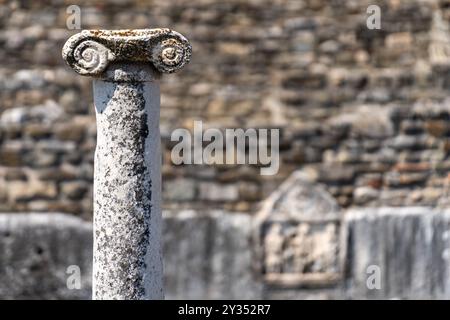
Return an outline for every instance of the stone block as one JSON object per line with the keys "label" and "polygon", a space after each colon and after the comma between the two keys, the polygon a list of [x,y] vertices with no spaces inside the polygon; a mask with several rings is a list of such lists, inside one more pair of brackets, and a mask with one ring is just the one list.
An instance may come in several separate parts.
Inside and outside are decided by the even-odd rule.
{"label": "stone block", "polygon": [[[253,272],[253,258],[251,248],[251,216],[221,211],[207,212],[184,211],[178,212],[163,212],[163,244],[165,275],[165,295],[167,299],[257,299],[262,297],[261,286]],[[0,214],[0,299],[91,299],[92,241],[92,224],[70,215],[55,213],[34,213],[24,214],[14,213],[12,214]],[[67,283],[68,277],[67,268],[72,265],[79,265],[81,273],[81,290],[68,290]]]}
{"label": "stone block", "polygon": [[61,191],[64,196],[71,200],[79,200],[83,198],[86,193],[89,189],[90,183],[83,181],[73,181],[69,182],[65,182],[61,184]]}
{"label": "stone block", "polygon": [[[449,256],[450,238],[449,234],[450,222],[450,211],[438,210],[427,207],[405,207],[401,208],[385,207],[383,208],[373,208],[353,209],[346,213],[343,225],[345,232],[344,238],[347,247],[345,261],[346,297],[359,299],[364,298],[373,299],[450,299],[450,264]],[[377,275],[379,278],[379,288],[375,287]]]}
{"label": "stone block", "polygon": [[201,200],[212,201],[234,201],[238,200],[239,193],[239,189],[237,185],[233,184],[220,184],[209,182],[203,182],[205,183],[200,183],[199,190],[200,193],[199,196]]}
{"label": "stone block", "polygon": [[322,186],[311,181],[306,174],[300,171],[296,171],[274,192],[264,202],[260,211],[256,217],[254,232],[259,269],[264,276],[265,284],[271,288],[313,286],[334,286],[341,276],[341,267],[339,257],[339,229],[340,209],[336,201]]}
{"label": "stone block", "polygon": [[32,179],[26,182],[22,181],[12,181],[8,183],[8,197],[11,202],[30,200],[36,198],[40,198],[51,199],[57,197],[57,190],[56,186],[53,182],[49,182],[41,181],[36,179]]}
{"label": "stone block", "polygon": [[205,212],[184,211],[180,212],[165,212],[163,237],[164,241],[165,286],[167,299],[256,299],[261,298],[261,287],[253,273],[253,255],[250,249],[251,239],[251,217],[245,214],[229,213],[221,211]]}
{"label": "stone block", "polygon": [[195,180],[183,178],[178,178],[166,181],[163,181],[163,199],[170,201],[193,201],[197,194],[197,185]]}
{"label": "stone block", "polygon": [[[5,299],[87,299],[90,295],[91,267],[92,251],[92,233],[90,224],[72,216],[60,214],[30,214],[0,214],[0,298]],[[71,290],[67,288],[68,268],[71,264],[79,267],[81,272],[81,290]]]}

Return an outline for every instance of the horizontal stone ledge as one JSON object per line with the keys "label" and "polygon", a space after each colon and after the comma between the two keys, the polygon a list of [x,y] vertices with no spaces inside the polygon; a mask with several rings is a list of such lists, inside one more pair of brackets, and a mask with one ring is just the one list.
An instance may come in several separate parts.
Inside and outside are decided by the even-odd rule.
{"label": "horizontal stone ledge", "polygon": [[[261,298],[261,287],[253,277],[252,268],[253,260],[250,241],[251,219],[250,215],[220,211],[203,211],[186,210],[174,212],[163,211],[163,246],[164,254],[166,299],[173,299],[223,299]],[[91,299],[92,250],[92,223],[67,214],[57,213],[0,213],[0,299]],[[71,265],[80,266],[81,276],[81,290],[71,290],[67,288],[66,283],[68,277],[67,268]]]}
{"label": "horizontal stone ledge", "polygon": [[285,274],[274,274],[270,273],[265,275],[264,279],[267,285],[272,286],[279,288],[305,288],[312,287],[316,288],[327,287],[331,287],[339,283],[342,279],[341,274],[339,273],[331,273],[333,272],[325,273],[318,272],[316,273],[305,273],[293,274],[289,273]]}
{"label": "horizontal stone ledge", "polygon": [[[163,233],[166,291],[166,299],[189,298],[193,299],[228,298],[232,299],[274,297],[282,297],[281,292],[289,293],[289,297],[311,297],[318,294],[328,298],[371,299],[398,298],[412,299],[421,298],[450,298],[450,263],[447,255],[450,244],[450,209],[439,209],[428,207],[385,207],[381,208],[356,208],[343,212],[341,249],[345,267],[342,273],[266,275],[262,278],[255,274],[253,268],[255,262],[251,237],[253,219],[250,215],[219,210],[204,211],[188,210],[163,212]],[[32,299],[90,299],[92,231],[91,223],[67,214],[53,213],[10,213],[0,215],[0,298]],[[79,265],[81,270],[82,290],[69,290],[66,286],[67,276],[66,270],[69,265]],[[367,289],[367,266],[378,265],[381,271],[381,288],[376,290]]]}

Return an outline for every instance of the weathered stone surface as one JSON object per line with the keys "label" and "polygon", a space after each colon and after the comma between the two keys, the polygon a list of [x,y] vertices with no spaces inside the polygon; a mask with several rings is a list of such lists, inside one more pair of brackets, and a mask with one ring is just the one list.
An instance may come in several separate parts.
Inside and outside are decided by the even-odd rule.
{"label": "weathered stone surface", "polygon": [[85,30],[73,36],[65,43],[62,54],[65,61],[77,72],[82,75],[97,76],[101,75],[107,68],[110,63],[124,61],[146,63],[151,63],[159,72],[170,73],[182,68],[187,63],[190,61],[192,49],[187,39],[179,33],[169,29],[139,29],[129,30]]}
{"label": "weathered stone surface", "polygon": [[164,243],[164,262],[166,299],[257,299],[262,297],[261,286],[256,275],[253,273],[254,259],[251,247],[251,219],[248,215],[221,211],[201,212],[188,210],[179,212],[167,212],[164,216],[164,229],[163,233]]}
{"label": "weathered stone surface", "polygon": [[23,125],[24,123],[31,122],[47,124],[51,124],[58,120],[63,114],[62,108],[56,102],[51,100],[47,100],[44,105],[36,105],[30,108],[28,107],[22,107],[10,109],[3,111],[0,118],[0,125],[5,126]]}
{"label": "weathered stone surface", "polygon": [[356,136],[360,136],[369,138],[384,137],[388,137],[394,134],[393,124],[390,118],[391,107],[381,107],[378,105],[362,105],[360,106],[350,106],[345,109],[338,115],[329,119],[329,124],[333,127],[346,127],[349,129],[350,133]]}
{"label": "weathered stone surface", "polygon": [[57,192],[56,185],[52,182],[47,182],[38,180],[34,178],[26,182],[22,181],[15,181],[7,183],[8,189],[8,198],[10,202],[17,202],[35,199],[37,198],[46,199],[51,199],[56,198]]}
{"label": "weathered stone surface", "polygon": [[262,208],[259,214],[259,219],[277,219],[305,221],[320,221],[338,219],[340,215],[339,212],[340,209],[335,200],[327,191],[323,185],[315,183],[305,172],[298,170],[293,173],[284,183],[263,202]]}
{"label": "weathered stone surface", "polygon": [[[296,278],[287,278],[282,282],[265,282],[255,271],[251,224],[253,219],[248,215],[218,211],[206,212],[189,210],[164,212],[163,232],[166,298],[173,299],[205,299],[218,298],[227,299],[260,298],[283,299],[320,299],[363,298],[374,299],[397,298],[448,298],[450,294],[449,269],[448,259],[450,216],[449,211],[423,207],[389,208],[349,209],[342,225],[342,239],[340,252],[345,262],[345,279],[325,278],[331,274],[320,274],[299,285]],[[92,224],[63,214],[0,214],[0,299],[33,299],[90,298],[92,231]],[[69,275],[65,272],[69,265],[78,265],[81,270],[81,290],[68,290],[66,284]],[[378,266],[380,271],[381,288],[369,290],[366,284],[371,272],[367,273],[370,266]],[[311,241],[315,239],[325,247],[328,240],[317,238],[313,237],[304,237],[302,243],[312,250]],[[315,256],[317,262],[323,261],[320,256]]]}
{"label": "weathered stone surface", "polygon": [[[94,270],[93,299],[163,299],[161,243],[161,212],[160,205],[161,183],[160,169],[159,96],[159,73],[149,66],[120,64],[111,66],[107,71],[110,80],[96,80],[94,84],[94,101],[97,117],[97,144],[95,156],[94,191]],[[115,82],[115,77],[121,77],[122,81]]]}
{"label": "weathered stone surface", "polygon": [[200,193],[199,198],[205,201],[234,201],[238,200],[239,196],[238,185],[229,184],[207,183],[200,183],[199,190]]}
{"label": "weathered stone surface", "polygon": [[266,284],[277,287],[292,287],[310,284],[333,285],[340,277],[341,267],[339,261],[339,226],[340,210],[334,198],[320,185],[314,184],[304,172],[296,171],[262,204],[262,208],[256,217],[255,228],[255,242],[257,246],[259,269],[264,276]]}
{"label": "weathered stone surface", "polygon": [[169,201],[173,200],[180,201],[190,201],[194,200],[197,194],[196,183],[192,179],[180,178],[179,179],[175,179],[167,181],[163,181],[163,199]]}
{"label": "weathered stone surface", "polygon": [[82,199],[88,190],[89,188],[89,184],[84,181],[75,181],[73,182],[66,182],[61,185],[62,189],[61,192],[68,198],[72,200],[78,200]]}
{"label": "weathered stone surface", "polygon": [[[92,229],[90,224],[72,216],[60,214],[37,214],[33,213],[23,214],[0,214],[0,298],[5,299],[89,299],[90,291],[92,256]],[[71,265],[79,266],[81,273],[81,290],[70,290],[67,286],[67,279],[73,273],[66,273]]]}
{"label": "weathered stone surface", "polygon": [[[179,212],[164,212],[163,232],[166,299],[246,299],[261,298],[261,286],[253,272],[253,258],[251,248],[251,219],[248,215],[221,211],[207,212],[183,211]],[[52,214],[0,214],[0,299],[91,299],[92,238],[92,224],[67,215]],[[66,285],[69,275],[66,271],[69,265],[79,265],[81,272],[81,290],[69,290]]]}
{"label": "weathered stone surface", "polygon": [[[346,249],[345,264],[346,298],[353,298],[383,299],[390,298],[427,299],[433,298],[448,299],[450,295],[450,276],[449,253],[450,239],[449,235],[450,221],[450,212],[426,207],[410,207],[400,208],[386,207],[382,208],[353,209],[346,213],[343,226]],[[369,266],[376,266],[380,272],[380,289],[369,289],[366,282],[375,283],[368,277],[376,273]]]}
{"label": "weathered stone surface", "polygon": [[160,299],[164,298],[161,241],[161,154],[159,124],[160,110],[160,96],[159,83],[160,73],[173,73],[190,61],[192,49],[188,41],[180,34],[169,29],[140,29],[136,30],[84,30],[68,39],[62,50],[62,55],[67,64],[79,74],[97,77],[94,83],[94,100],[98,131],[95,155],[94,194],[94,234],[93,299]]}

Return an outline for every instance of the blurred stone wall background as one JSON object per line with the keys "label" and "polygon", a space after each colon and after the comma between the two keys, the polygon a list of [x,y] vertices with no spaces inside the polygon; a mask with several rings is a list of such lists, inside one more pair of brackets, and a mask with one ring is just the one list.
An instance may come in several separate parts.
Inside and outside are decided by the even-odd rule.
{"label": "blurred stone wall background", "polygon": [[[162,78],[161,127],[164,148],[163,185],[163,206],[176,214],[167,217],[165,241],[168,297],[246,297],[282,298],[317,297],[323,298],[394,297],[450,297],[450,284],[443,281],[447,275],[446,230],[448,213],[435,207],[448,207],[450,178],[450,77],[450,1],[440,0],[200,0],[12,1],[0,0],[0,212],[12,213],[4,218],[4,236],[0,244],[6,253],[0,265],[0,279],[11,286],[0,286],[0,297],[88,297],[88,289],[77,295],[57,291],[65,280],[64,267],[74,262],[89,269],[89,246],[67,246],[68,257],[53,242],[84,238],[91,232],[85,224],[79,231],[70,231],[83,221],[51,222],[46,213],[63,212],[91,221],[93,160],[96,136],[90,79],[78,76],[62,63],[61,48],[67,38],[78,31],[66,29],[66,8],[73,3],[81,7],[81,27],[109,29],[171,27],[186,36],[193,43],[193,61],[180,73]],[[189,165],[173,166],[170,161],[170,133],[177,128],[193,128],[194,120],[202,120],[205,128],[279,128],[281,132],[281,165],[277,176],[260,176],[258,166],[236,165],[209,166]],[[384,279],[383,291],[367,291],[363,275],[372,262],[390,271],[390,279]],[[261,238],[253,238],[249,225],[270,194],[285,205],[272,207],[261,227]],[[367,7],[373,3],[381,7],[381,30],[370,30],[366,27]],[[297,169],[308,177],[308,184],[301,178],[276,189]],[[261,249],[264,262],[251,258],[259,240],[272,244]],[[41,212],[45,216],[28,221],[19,212]],[[275,246],[280,242],[292,244],[292,251],[280,253]],[[261,293],[254,275],[266,275]],[[214,234],[218,237],[214,245],[202,247]],[[187,266],[196,276],[174,267],[178,265]],[[43,243],[38,248],[22,249],[36,241]],[[229,288],[230,276],[241,286]],[[48,288],[35,280],[40,278],[48,280]],[[24,251],[28,257],[13,254]]]}
{"label": "blurred stone wall background", "polygon": [[[162,81],[162,133],[166,148],[164,164],[164,204],[166,208],[224,208],[228,210],[253,212],[256,202],[263,199],[296,168],[304,168],[316,180],[325,184],[341,206],[416,205],[435,205],[442,196],[448,180],[450,142],[448,89],[450,84],[446,67],[435,65],[429,53],[433,37],[450,19],[447,1],[371,1],[271,0],[121,1],[76,1],[80,7],[82,28],[125,28],[170,27],[183,33],[191,40],[194,50],[193,61],[183,73],[165,77]],[[95,132],[90,79],[77,76],[63,64],[60,53],[64,41],[74,32],[66,29],[66,8],[75,1],[47,0],[43,1],[0,1],[0,211],[56,211],[73,213],[89,219],[92,211],[92,181]],[[259,176],[259,168],[252,166],[173,166],[170,162],[170,134],[174,128],[192,128],[194,120],[203,120],[205,127],[232,128],[281,128],[281,162],[279,175],[267,177]],[[375,2],[381,7],[382,30],[370,30],[366,28],[367,7]],[[435,12],[441,13],[443,23],[432,22]]]}

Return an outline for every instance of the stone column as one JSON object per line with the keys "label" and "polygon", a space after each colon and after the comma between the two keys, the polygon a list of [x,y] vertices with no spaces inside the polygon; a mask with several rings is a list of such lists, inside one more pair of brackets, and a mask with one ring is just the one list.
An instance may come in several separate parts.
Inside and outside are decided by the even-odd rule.
{"label": "stone column", "polygon": [[95,158],[94,191],[94,226],[93,299],[163,299],[163,272],[161,246],[161,210],[160,206],[161,190],[161,161],[159,119],[160,103],[159,80],[161,73],[171,73],[181,68],[190,60],[191,50],[189,42],[180,34],[169,29],[112,30],[85,30],[69,38],[63,49],[63,58],[78,74],[94,77],[94,99],[97,121],[97,144]]}

